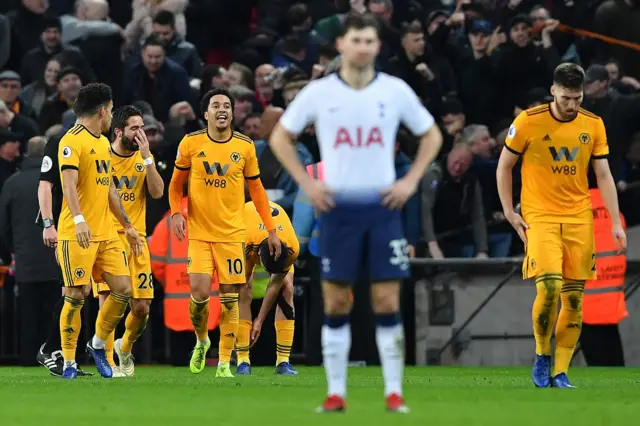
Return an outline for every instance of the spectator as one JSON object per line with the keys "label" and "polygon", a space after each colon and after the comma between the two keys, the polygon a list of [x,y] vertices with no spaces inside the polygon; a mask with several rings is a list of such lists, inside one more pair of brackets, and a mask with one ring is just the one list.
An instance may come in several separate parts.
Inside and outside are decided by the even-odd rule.
{"label": "spectator", "polygon": [[258,113],[250,113],[245,119],[242,125],[242,133],[250,137],[254,141],[260,138],[260,131],[262,124],[262,119],[261,121],[262,114]]}
{"label": "spectator", "polygon": [[174,14],[175,18],[175,27],[178,34],[182,37],[186,37],[186,24],[184,12],[189,0],[159,0],[155,1],[137,0],[133,0],[132,4],[133,12],[133,17],[124,30],[127,46],[133,48],[136,44],[150,36],[153,31],[153,18],[162,10],[168,11]]}
{"label": "spectator", "polygon": [[521,100],[521,102],[518,102],[514,108],[513,117],[517,117],[522,111],[545,103],[549,103],[554,100],[548,89],[542,88],[534,88],[529,90],[525,96]]}
{"label": "spectator", "polygon": [[55,17],[49,17],[44,22],[44,29],[41,35],[41,44],[28,52],[22,60],[20,76],[24,85],[28,84],[37,79],[44,72],[47,62],[56,55],[63,66],[69,66],[78,69],[88,81],[92,81],[93,77],[93,73],[86,59],[78,48],[61,43],[61,23],[59,18]]}
{"label": "spectator", "polygon": [[333,44],[342,30],[343,23],[348,13],[351,12],[363,13],[367,10],[363,0],[334,0],[335,8],[337,13],[318,21],[314,29],[319,37],[332,44]]}
{"label": "spectator", "polygon": [[46,141],[45,137],[35,137],[28,141],[27,156],[21,166],[21,170],[12,176],[4,183],[0,197],[0,237],[4,248],[10,249],[15,256],[19,320],[20,364],[24,366],[32,366],[37,364],[34,354],[38,353],[39,346],[46,338],[54,307],[60,297],[59,268],[56,263],[53,251],[42,243],[42,230],[33,223],[40,210],[37,197],[41,165]]}
{"label": "spectator", "polygon": [[288,35],[282,41],[282,45],[279,54],[272,57],[272,65],[278,68],[289,68],[294,66],[300,68],[301,68],[306,55],[305,46],[297,35]]}
{"label": "spectator", "polygon": [[[272,107],[268,107],[263,114],[262,119],[262,125],[260,131],[260,139],[254,142],[256,151],[256,155],[260,166],[262,183],[266,190],[270,200],[278,203],[290,215],[292,214],[294,201],[298,190],[297,184],[276,158],[269,147],[268,141],[273,129],[284,112],[283,108]],[[303,144],[297,142],[296,146],[299,158],[301,162],[305,167],[313,162],[311,155]]]}
{"label": "spectator", "polygon": [[142,61],[131,68],[126,81],[125,98],[124,103],[129,104],[139,100],[144,100],[150,103],[157,119],[163,122],[167,121],[169,117],[169,110],[172,105],[185,100],[193,106],[194,101],[187,74],[181,66],[165,56],[164,43],[155,36],[151,36],[145,42],[141,51]]}
{"label": "spectator", "polygon": [[241,64],[237,62],[233,62],[229,67],[228,72],[224,74],[229,78],[229,85],[238,85],[246,87],[252,90],[254,81],[253,74],[250,68],[245,65]]}
{"label": "spectator", "polygon": [[9,21],[5,16],[0,14],[0,70],[4,68],[9,59],[11,52],[11,31]]}
{"label": "spectator", "polygon": [[53,58],[48,61],[43,74],[35,81],[24,87],[19,97],[27,104],[31,106],[34,111],[36,119],[38,119],[45,100],[55,92],[57,87],[57,76],[61,68],[61,64],[57,58]]}
{"label": "spectator", "polygon": [[[18,72],[23,58],[30,50],[36,48],[41,42],[41,36],[50,17],[46,13],[49,8],[49,0],[21,0],[20,5],[8,14],[11,30],[11,48],[10,57],[7,67],[12,70]],[[29,83],[23,81],[24,85]]]}
{"label": "spectator", "polygon": [[331,62],[338,56],[338,52],[333,45],[324,44],[320,46],[319,50],[318,65],[322,66],[326,70]]}
{"label": "spectator", "polygon": [[[638,13],[638,2],[635,0],[607,0],[602,3],[597,10],[595,16],[595,21],[596,27],[600,33],[610,37],[623,40],[634,43],[640,43],[640,16]],[[640,55],[635,51],[621,45],[605,43],[607,44],[602,44],[603,56],[607,58],[614,58],[628,74],[628,75],[636,79],[640,79]]]}
{"label": "spectator", "polygon": [[[5,130],[23,136],[24,140],[26,140],[38,134],[38,127],[35,121],[28,117],[14,112],[2,101],[0,99],[0,131]],[[24,152],[26,147],[20,145],[20,152]]]}
{"label": "spectator", "polygon": [[[2,188],[6,180],[17,171],[18,162],[17,161],[20,155],[20,146],[23,139],[23,135],[8,130],[2,126],[2,110],[0,109],[0,189]],[[1,109],[5,104],[0,101],[0,107]]]}
{"label": "spectator", "polygon": [[640,89],[640,83],[637,79],[624,74],[619,64],[616,60],[611,59],[604,65],[609,73],[610,86],[621,94],[630,94],[637,93]]}
{"label": "spectator", "polygon": [[189,77],[199,78],[202,73],[203,64],[194,45],[185,40],[183,36],[176,31],[176,20],[175,16],[172,12],[165,10],[161,10],[156,15],[153,20],[152,30],[155,35],[165,43],[165,53],[167,57],[183,67]]}
{"label": "spectator", "polygon": [[244,86],[238,85],[234,85],[229,88],[230,94],[235,98],[235,104],[233,113],[234,121],[237,123],[242,123],[248,115],[254,111],[254,106],[256,103],[256,99],[254,94],[251,90]]}
{"label": "spectator", "polygon": [[[422,197],[422,226],[424,238],[427,243],[430,255],[437,260],[446,257],[473,257],[474,253],[479,257],[486,257],[488,250],[486,223],[480,185],[476,177],[471,170],[472,156],[470,148],[464,144],[456,144],[450,153],[443,159],[435,162],[426,173],[421,183]],[[468,231],[471,223],[471,232]]]}
{"label": "spectator", "polygon": [[[291,34],[297,37],[304,47],[304,57],[300,63],[301,67],[305,72],[310,73],[313,65],[317,63],[319,58],[319,48],[324,43],[324,39],[318,35],[316,31],[312,29],[312,20],[307,5],[300,3],[296,3],[291,6],[287,13],[287,20],[291,30]],[[271,57],[277,57],[282,55],[284,51],[284,40],[280,40],[275,46]]]}
{"label": "spectator", "polygon": [[47,98],[42,108],[39,119],[40,132],[45,133],[51,126],[62,123],[62,118],[64,113],[71,108],[83,84],[83,77],[79,70],[72,68],[64,68],[58,73],[57,80],[57,92]]}
{"label": "spectator", "polygon": [[16,73],[10,70],[8,71],[0,72],[0,100],[4,101],[7,106],[14,112],[35,119],[35,113],[31,106],[20,98],[21,84],[20,76]]}
{"label": "spectator", "polygon": [[443,146],[441,150],[441,154],[446,154],[452,147],[456,143],[460,141],[460,135],[466,124],[466,117],[464,113],[464,107],[458,99],[449,98],[444,100],[440,114],[441,120],[444,128],[443,137]]}
{"label": "spectator", "polygon": [[60,17],[62,27],[61,36],[61,43],[66,44],[73,43],[91,37],[96,36],[100,37],[104,36],[121,35],[123,30],[120,26],[112,22],[107,21],[109,14],[109,3],[105,0],[76,0],[75,15],[65,14]]}

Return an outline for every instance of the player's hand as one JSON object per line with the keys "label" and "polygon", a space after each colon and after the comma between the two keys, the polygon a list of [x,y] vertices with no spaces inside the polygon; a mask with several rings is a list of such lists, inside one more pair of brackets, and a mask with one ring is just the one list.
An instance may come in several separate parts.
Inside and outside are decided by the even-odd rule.
{"label": "player's hand", "polygon": [[407,249],[408,256],[410,259],[415,258],[415,248],[413,245],[409,245],[408,244]]}
{"label": "player's hand", "polygon": [[433,259],[444,259],[444,255],[441,250],[437,242],[433,241],[428,243],[428,247],[429,253]]}
{"label": "player's hand", "polygon": [[277,235],[276,230],[271,230],[268,234],[268,241],[269,251],[274,260],[278,260],[281,254],[281,242]]}
{"label": "player's hand", "polygon": [[627,247],[627,239],[626,234],[621,224],[614,224],[612,227],[612,233],[617,249],[617,253],[621,253],[625,251]]}
{"label": "player's hand", "polygon": [[87,249],[90,247],[90,243],[92,236],[89,226],[86,222],[81,222],[76,225],[76,234],[77,240],[79,244],[82,248]]}
{"label": "player's hand", "polygon": [[132,226],[125,227],[125,235],[134,255],[139,256],[142,252],[142,248],[143,246],[141,238],[137,232]]}
{"label": "player's hand", "polygon": [[407,201],[417,190],[417,184],[405,178],[403,178],[398,180],[390,187],[382,191],[383,199],[383,205],[390,209],[401,209]]}
{"label": "player's hand", "polygon": [[327,212],[333,208],[335,204],[332,198],[331,199],[332,192],[323,182],[316,180],[312,180],[302,189],[307,195],[310,199],[314,207],[324,212]]}
{"label": "player's hand", "polygon": [[186,237],[186,221],[184,217],[181,213],[176,213],[171,216],[171,222],[174,235],[178,238],[179,241],[183,241]]}
{"label": "player's hand", "polygon": [[143,129],[138,129],[135,134],[134,138],[136,143],[139,148],[140,153],[143,159],[146,159],[151,157],[149,142],[147,138],[146,134]]}
{"label": "player's hand", "polygon": [[514,228],[525,245],[525,247],[527,243],[526,230],[529,228],[527,223],[524,220],[521,215],[515,212],[511,212],[510,214],[505,214],[505,217]]}
{"label": "player's hand", "polygon": [[253,322],[250,338],[251,338],[251,347],[255,344],[259,337],[261,333],[262,325],[262,320],[256,318]]}
{"label": "player's hand", "polygon": [[428,66],[428,65],[424,63],[419,63],[421,64],[416,65],[415,70],[430,81],[434,79],[435,75],[432,71]]}
{"label": "player's hand", "polygon": [[57,245],[57,232],[55,226],[51,226],[47,228],[44,228],[43,233],[43,241],[46,246],[51,248],[55,248]]}

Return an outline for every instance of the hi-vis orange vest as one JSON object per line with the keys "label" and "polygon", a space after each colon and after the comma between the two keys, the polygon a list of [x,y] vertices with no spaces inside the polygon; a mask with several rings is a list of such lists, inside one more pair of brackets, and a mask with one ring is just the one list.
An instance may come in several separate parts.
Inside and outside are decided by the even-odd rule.
{"label": "hi-vis orange vest", "polygon": [[[599,189],[591,189],[590,192],[594,221],[596,257],[597,280],[586,281],[583,302],[583,323],[596,325],[617,324],[628,315],[624,295],[624,284],[627,262],[625,253],[618,254],[616,250],[616,243],[611,233],[612,222],[600,193]],[[624,217],[620,213],[623,228],[627,229]]]}
{"label": "hi-vis orange vest", "polygon": [[[190,318],[189,310],[190,298],[190,285],[187,273],[188,240],[179,241],[171,230],[171,219],[169,211],[157,225],[148,244],[151,257],[152,272],[157,280],[163,284],[165,294],[164,303],[164,311],[165,327],[175,331],[194,331]],[[214,275],[211,288],[208,325],[209,330],[215,329],[219,324],[221,309],[219,299],[219,285],[216,274]],[[182,211],[186,216],[188,201],[188,197],[183,197],[182,202]]]}

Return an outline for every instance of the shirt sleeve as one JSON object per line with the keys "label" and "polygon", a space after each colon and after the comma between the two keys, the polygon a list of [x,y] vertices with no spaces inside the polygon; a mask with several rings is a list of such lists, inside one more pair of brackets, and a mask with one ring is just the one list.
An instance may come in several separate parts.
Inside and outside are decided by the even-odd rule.
{"label": "shirt sleeve", "polygon": [[183,138],[178,147],[177,154],[175,162],[175,167],[180,170],[189,170],[191,167],[191,158],[189,150],[188,141],[187,137]]}
{"label": "shirt sleeve", "polygon": [[244,168],[244,175],[245,179],[256,179],[260,177],[260,171],[256,151],[254,144],[250,144],[250,146],[246,153],[245,163]]}
{"label": "shirt sleeve", "polygon": [[316,81],[310,83],[306,86],[296,95],[294,99],[286,109],[280,120],[280,125],[288,132],[296,135],[301,133],[308,125],[316,120],[316,116],[315,105],[318,99],[315,94],[317,88],[321,81]]}
{"label": "shirt sleeve", "polygon": [[67,169],[71,169],[78,170],[80,159],[82,152],[82,146],[78,137],[66,137],[60,142],[58,154],[58,162],[60,167],[60,171],[63,171]]}
{"label": "shirt sleeve", "polygon": [[41,171],[39,180],[54,183],[56,178],[55,175],[59,173],[58,164],[58,150],[59,144],[54,140],[50,140],[45,146],[44,155],[41,166]]}
{"label": "shirt sleeve", "polygon": [[418,97],[408,84],[403,81],[398,79],[399,90],[398,91],[400,110],[400,118],[403,124],[416,136],[422,136],[433,126],[435,121],[433,117],[424,106]]}
{"label": "shirt sleeve", "polygon": [[603,159],[608,157],[609,151],[606,134],[606,130],[602,119],[599,117],[596,127],[595,131],[593,148],[592,153],[592,159]]}
{"label": "shirt sleeve", "polygon": [[513,122],[509,128],[505,142],[505,148],[517,155],[522,155],[527,146],[526,127],[526,112],[522,112]]}

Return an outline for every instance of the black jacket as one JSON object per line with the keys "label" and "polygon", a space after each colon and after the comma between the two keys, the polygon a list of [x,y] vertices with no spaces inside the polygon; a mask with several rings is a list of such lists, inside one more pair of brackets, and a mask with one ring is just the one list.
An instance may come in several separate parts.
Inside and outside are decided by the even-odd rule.
{"label": "black jacket", "polygon": [[0,198],[0,236],[3,247],[13,252],[16,260],[16,282],[36,282],[55,281],[59,279],[59,269],[56,263],[53,250],[45,246],[42,240],[42,229],[33,221],[39,209],[37,191],[39,180],[42,158],[25,158],[21,170],[10,177],[4,184]]}

